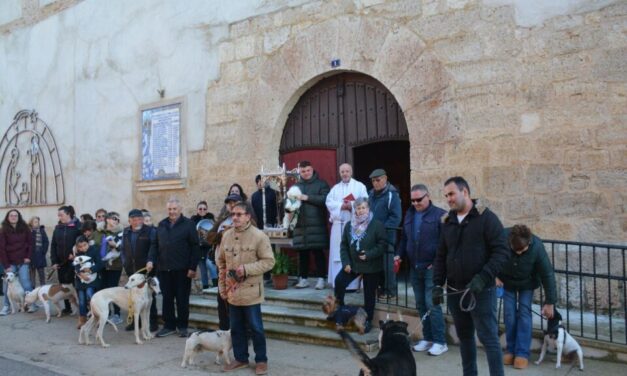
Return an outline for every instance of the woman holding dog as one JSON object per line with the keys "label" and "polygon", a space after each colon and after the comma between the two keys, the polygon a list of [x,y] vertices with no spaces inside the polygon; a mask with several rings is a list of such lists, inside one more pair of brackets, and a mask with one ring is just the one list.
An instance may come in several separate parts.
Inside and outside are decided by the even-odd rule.
{"label": "woman holding dog", "polygon": [[340,305],[344,305],[344,297],[347,286],[361,274],[363,275],[364,293],[364,308],[368,316],[365,328],[366,333],[371,330],[376,300],[376,292],[379,279],[379,274],[383,269],[383,254],[387,247],[387,237],[385,228],[382,222],[373,219],[373,215],[370,210],[367,198],[358,198],[353,202],[354,211],[350,222],[345,226],[340,247],[340,256],[342,264],[342,269],[335,278],[335,295]]}
{"label": "woman holding dog", "polygon": [[544,295],[545,301],[541,312],[543,316],[549,319],[553,316],[555,303],[557,299],[554,274],[553,269],[542,242],[537,236],[533,235],[527,226],[519,224],[505,230],[512,253],[511,259],[504,267],[496,279],[496,285],[504,287],[503,299],[504,303],[504,318],[507,345],[503,360],[503,365],[512,365],[518,369],[527,369],[530,350],[532,327],[532,317],[531,307],[534,290],[542,285],[544,289]]}
{"label": "woman holding dog", "polygon": [[[11,209],[6,214],[1,226],[0,233],[0,261],[6,271],[12,271],[18,275],[20,284],[26,293],[32,290],[32,286],[29,274],[29,267],[32,257],[31,235],[29,227],[23,219],[21,213],[15,209]],[[0,315],[7,315],[10,309],[10,303],[6,291],[7,287],[5,282],[3,289],[4,297],[4,306]],[[36,309],[36,305],[29,305],[29,312],[34,312]]]}

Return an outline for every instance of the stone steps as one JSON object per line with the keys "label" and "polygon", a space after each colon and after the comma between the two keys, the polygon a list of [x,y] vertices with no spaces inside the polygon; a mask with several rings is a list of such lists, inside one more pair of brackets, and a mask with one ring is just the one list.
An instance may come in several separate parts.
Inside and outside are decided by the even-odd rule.
{"label": "stone steps", "polygon": [[[345,346],[339,335],[335,332],[335,323],[327,320],[321,309],[321,292],[294,290],[290,293],[280,292],[270,289],[266,294],[266,300],[262,305],[262,313],[265,331],[268,338],[272,338],[304,343],[344,348]],[[190,325],[200,328],[216,329],[218,325],[218,320],[216,294],[216,289],[212,289],[207,293],[190,297]],[[358,334],[355,327],[351,325],[348,329],[353,337],[365,351],[373,351],[378,349],[378,331],[374,330],[367,334],[363,335]]]}

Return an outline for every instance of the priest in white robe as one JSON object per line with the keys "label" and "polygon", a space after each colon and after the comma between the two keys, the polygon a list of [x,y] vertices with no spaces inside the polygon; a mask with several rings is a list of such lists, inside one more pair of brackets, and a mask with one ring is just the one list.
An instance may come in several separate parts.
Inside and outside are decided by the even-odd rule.
{"label": "priest in white robe", "polygon": [[[342,180],[332,188],[326,199],[326,205],[330,214],[329,220],[332,224],[330,240],[329,262],[328,273],[328,284],[333,288],[335,277],[342,268],[340,256],[340,246],[342,234],[345,224],[351,220],[352,212],[352,203],[355,199],[368,196],[366,188],[364,184],[352,178],[353,171],[351,165],[346,163],[339,166],[339,173]],[[359,289],[360,279],[357,277],[346,289]]]}

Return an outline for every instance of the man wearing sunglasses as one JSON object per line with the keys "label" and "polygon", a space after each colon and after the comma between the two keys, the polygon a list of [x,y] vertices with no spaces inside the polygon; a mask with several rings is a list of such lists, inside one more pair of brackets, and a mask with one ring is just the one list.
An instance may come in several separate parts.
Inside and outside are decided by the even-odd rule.
{"label": "man wearing sunglasses", "polygon": [[431,201],[427,187],[422,184],[416,184],[411,189],[411,206],[407,211],[404,221],[401,242],[394,259],[399,262],[406,256],[409,260],[410,279],[415,297],[417,310],[421,318],[430,311],[430,313],[422,323],[423,338],[412,349],[417,352],[428,351],[429,355],[437,356],[442,354],[448,350],[446,342],[444,321],[441,306],[432,304],[433,274],[433,263],[439,242],[441,226],[441,218],[446,214],[445,210],[434,205]]}

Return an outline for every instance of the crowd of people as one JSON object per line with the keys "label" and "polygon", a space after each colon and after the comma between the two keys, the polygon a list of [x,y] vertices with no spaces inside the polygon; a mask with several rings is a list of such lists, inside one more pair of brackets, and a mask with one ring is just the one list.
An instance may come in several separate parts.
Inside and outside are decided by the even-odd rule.
{"label": "crowd of people", "polygon": [[[534,290],[541,286],[545,289],[544,317],[551,318],[556,298],[553,271],[541,241],[523,223],[505,230],[497,215],[471,198],[469,184],[461,177],[451,177],[443,185],[449,212],[435,205],[425,184],[415,184],[410,193],[411,205],[403,217],[399,192],[389,181],[385,169],[376,169],[369,175],[373,188],[368,192],[364,184],[353,179],[350,164],[339,165],[340,181],[331,188],[317,173],[309,161],[301,161],[298,182],[301,203],[292,241],[299,258],[296,288],[308,288],[310,275],[315,278],[315,289],[332,288],[341,307],[347,290],[363,290],[367,332],[371,330],[376,298],[392,299],[397,291],[396,273],[402,263],[407,264],[418,313],[422,319],[422,339],[412,348],[436,356],[448,351],[441,303],[444,295],[459,338],[464,375],[477,375],[475,332],[485,348],[491,375],[503,375],[505,365],[527,368],[531,338],[531,306]],[[211,213],[206,201],[197,202],[195,215],[190,218],[183,216],[181,202],[174,197],[167,202],[167,217],[153,225],[149,210],[132,209],[128,214],[128,226],[123,226],[119,213],[99,208],[94,215],[84,214],[77,218],[73,206],[61,206],[50,242],[38,216],[25,222],[17,208],[7,212],[0,230],[0,266],[17,274],[25,292],[46,283],[47,250],[50,244],[50,261],[59,283],[74,284],[79,296],[79,328],[85,323],[91,297],[98,289],[119,286],[122,271],[130,275],[143,269],[159,278],[163,295],[163,327],[159,331],[155,298],[150,311],[150,328],[159,338],[174,334],[187,338],[191,284],[198,268],[203,289],[218,286],[217,298],[220,329],[231,330],[235,361],[224,368],[228,371],[248,366],[248,338],[252,339],[257,374],[267,373],[267,353],[260,305],[264,296],[264,285],[274,264],[274,255],[270,240],[262,231],[265,225],[275,227],[278,222],[278,194],[269,187],[263,189],[261,175],[255,178],[258,190],[249,199],[239,184],[231,185],[217,216]],[[504,312],[507,346],[503,355],[498,338],[496,310],[497,287],[504,287]],[[88,255],[93,262],[87,271],[77,270],[72,261],[79,255]],[[206,237],[200,239],[196,226],[203,219],[213,224]],[[115,306],[110,320],[121,324],[120,308]],[[9,313],[10,303],[5,295],[1,316]],[[70,302],[66,301],[64,313],[71,312]],[[309,270],[312,256],[316,270]],[[31,305],[28,312],[34,312],[38,307]],[[328,260],[323,252],[329,248]],[[120,257],[110,257],[112,251]]]}

